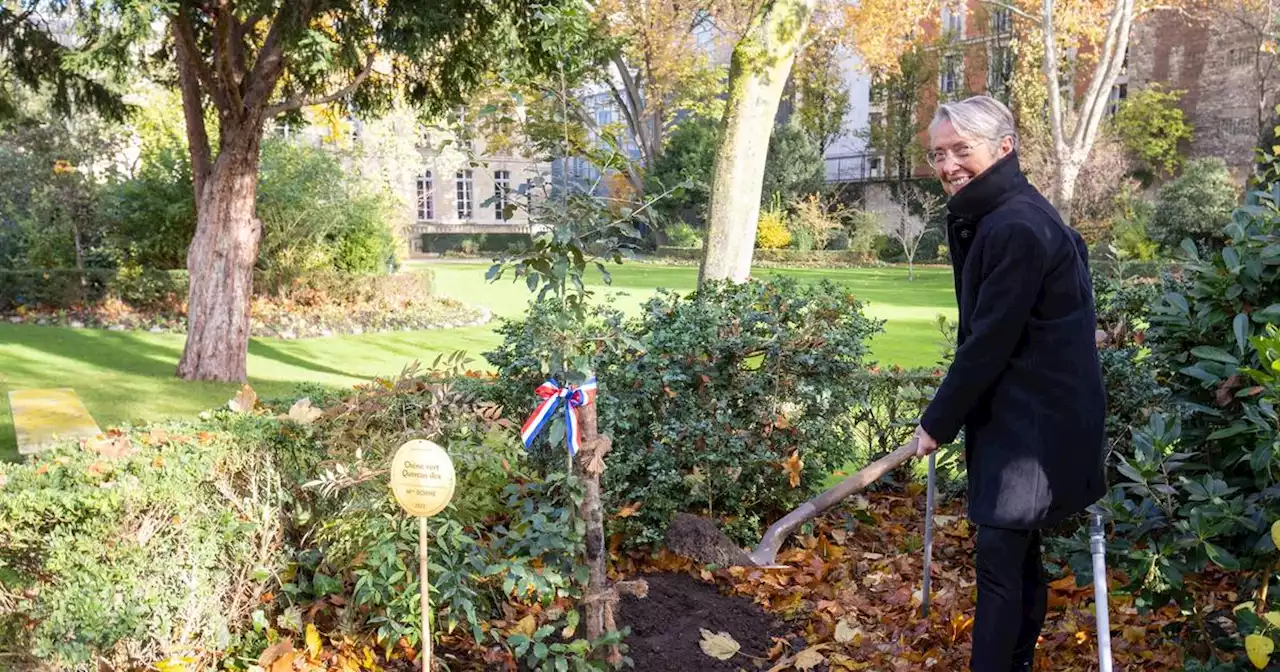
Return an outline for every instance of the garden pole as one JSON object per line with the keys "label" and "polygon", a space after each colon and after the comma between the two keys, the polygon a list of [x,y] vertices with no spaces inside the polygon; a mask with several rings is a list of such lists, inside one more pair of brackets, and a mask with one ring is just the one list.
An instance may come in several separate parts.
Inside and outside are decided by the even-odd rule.
{"label": "garden pole", "polygon": [[427,672],[431,671],[432,641],[429,621],[430,617],[429,604],[427,521],[426,517],[419,517],[419,555],[422,626],[422,671]]}
{"label": "garden pole", "polygon": [[1113,668],[1111,650],[1109,619],[1107,577],[1105,561],[1105,529],[1102,515],[1096,513],[1091,516],[1090,535],[1095,597],[1096,621],[1100,672],[1112,672]]}
{"label": "garden pole", "polygon": [[927,619],[929,615],[931,592],[931,567],[934,530],[934,518],[936,491],[936,453],[930,453],[928,457],[927,485],[924,542],[924,561],[923,565],[924,573],[922,591],[921,617]]}

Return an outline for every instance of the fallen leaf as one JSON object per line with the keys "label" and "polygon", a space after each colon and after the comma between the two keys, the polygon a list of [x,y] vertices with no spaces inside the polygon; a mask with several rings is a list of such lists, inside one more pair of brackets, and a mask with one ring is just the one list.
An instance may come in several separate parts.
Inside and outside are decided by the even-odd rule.
{"label": "fallen leaf", "polygon": [[308,398],[304,398],[295,402],[291,407],[288,413],[287,418],[297,423],[305,425],[312,423],[323,415],[323,411],[312,406],[312,401]]}
{"label": "fallen leaf", "polygon": [[291,650],[276,660],[270,668],[271,672],[291,672],[293,667],[293,663],[298,656],[298,652]]}
{"label": "fallen leaf", "polygon": [[536,628],[536,620],[533,614],[528,614],[518,622],[512,632],[522,634],[531,639]]}
{"label": "fallen leaf", "polygon": [[195,662],[195,659],[190,657],[172,657],[158,662],[154,665],[158,672],[186,672],[191,664]]}
{"label": "fallen leaf", "polygon": [[809,670],[821,664],[826,662],[826,657],[820,652],[821,646],[816,646],[805,649],[797,655],[794,665],[798,670]]}
{"label": "fallen leaf", "polygon": [[1250,660],[1256,668],[1261,669],[1265,668],[1269,661],[1270,656],[1274,650],[1274,643],[1270,637],[1256,634],[1250,634],[1245,639],[1245,646],[1247,654]]}
{"label": "fallen leaf", "polygon": [[228,403],[228,407],[233,411],[239,413],[247,413],[252,411],[255,407],[257,403],[258,397],[256,393],[248,384],[243,384],[239,391]]}
{"label": "fallen leaf", "polygon": [[852,642],[855,635],[855,631],[849,624],[848,619],[842,619],[838,621],[835,629],[834,638],[837,642],[844,644]]}
{"label": "fallen leaf", "polygon": [[633,503],[627,504],[620,508],[616,516],[618,518],[625,518],[633,516],[636,514],[641,505],[638,501]]}
{"label": "fallen leaf", "polygon": [[278,659],[288,653],[292,652],[294,648],[291,641],[285,640],[265,649],[260,655],[258,659],[258,665],[267,668],[272,665]]}
{"label": "fallen leaf", "polygon": [[794,488],[799,487],[801,479],[804,463],[800,458],[797,449],[783,463],[783,470],[788,476],[790,487]]}
{"label": "fallen leaf", "polygon": [[305,629],[305,638],[307,649],[309,656],[312,660],[318,660],[322,644],[320,636],[314,624],[308,623]]}
{"label": "fallen leaf", "polygon": [[117,459],[128,456],[135,451],[128,435],[120,434],[97,435],[85,441],[84,447],[91,452],[97,453],[109,459]]}
{"label": "fallen leaf", "polygon": [[700,646],[705,654],[719,660],[727,660],[737,654],[741,648],[739,643],[727,632],[713,633],[705,629],[700,628],[701,635]]}

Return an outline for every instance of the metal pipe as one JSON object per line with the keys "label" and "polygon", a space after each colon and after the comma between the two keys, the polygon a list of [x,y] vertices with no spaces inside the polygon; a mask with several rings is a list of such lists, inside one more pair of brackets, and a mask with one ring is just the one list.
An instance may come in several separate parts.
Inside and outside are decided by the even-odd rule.
{"label": "metal pipe", "polygon": [[922,590],[922,600],[921,617],[927,619],[929,615],[931,591],[931,576],[932,552],[934,532],[934,520],[936,489],[936,452],[928,455],[928,466],[926,504],[924,539],[924,574]]}
{"label": "metal pipe", "polygon": [[1092,559],[1095,597],[1096,623],[1100,672],[1113,672],[1109,618],[1107,578],[1105,559],[1105,528],[1102,515],[1096,513],[1091,516],[1090,535],[1090,544]]}

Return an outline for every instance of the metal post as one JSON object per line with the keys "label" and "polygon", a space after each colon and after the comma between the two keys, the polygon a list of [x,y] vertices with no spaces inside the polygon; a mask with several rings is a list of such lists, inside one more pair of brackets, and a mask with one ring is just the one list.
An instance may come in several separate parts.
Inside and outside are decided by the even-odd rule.
{"label": "metal post", "polygon": [[419,554],[422,631],[422,671],[427,672],[431,671],[432,646],[432,639],[430,629],[428,565],[427,517],[419,517]]}
{"label": "metal post", "polygon": [[928,466],[924,542],[924,574],[922,590],[922,600],[921,617],[927,619],[929,615],[931,592],[931,570],[932,550],[934,531],[934,519],[936,488],[936,453],[931,453],[928,457]]}
{"label": "metal post", "polygon": [[1090,534],[1090,543],[1093,568],[1099,661],[1099,672],[1113,672],[1110,634],[1107,578],[1105,559],[1105,528],[1102,515],[1094,513],[1091,517]]}

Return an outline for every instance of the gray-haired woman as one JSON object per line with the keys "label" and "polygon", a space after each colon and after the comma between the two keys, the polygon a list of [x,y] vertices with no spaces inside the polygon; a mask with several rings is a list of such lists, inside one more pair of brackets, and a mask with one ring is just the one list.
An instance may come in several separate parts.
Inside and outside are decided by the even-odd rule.
{"label": "gray-haired woman", "polygon": [[980,96],[939,107],[930,128],[929,160],[948,195],[948,233],[960,319],[956,357],[916,430],[922,456],[955,439],[963,427],[968,478],[968,516],[978,527],[976,566],[978,593],[971,664],[973,672],[1029,671],[1045,616],[1047,593],[1041,562],[1041,531],[1084,509],[1105,494],[1104,448],[1105,394],[1095,342],[1096,320],[1085,243],[1022,174],[1018,161],[1018,137],[1009,108],[992,98]]}

